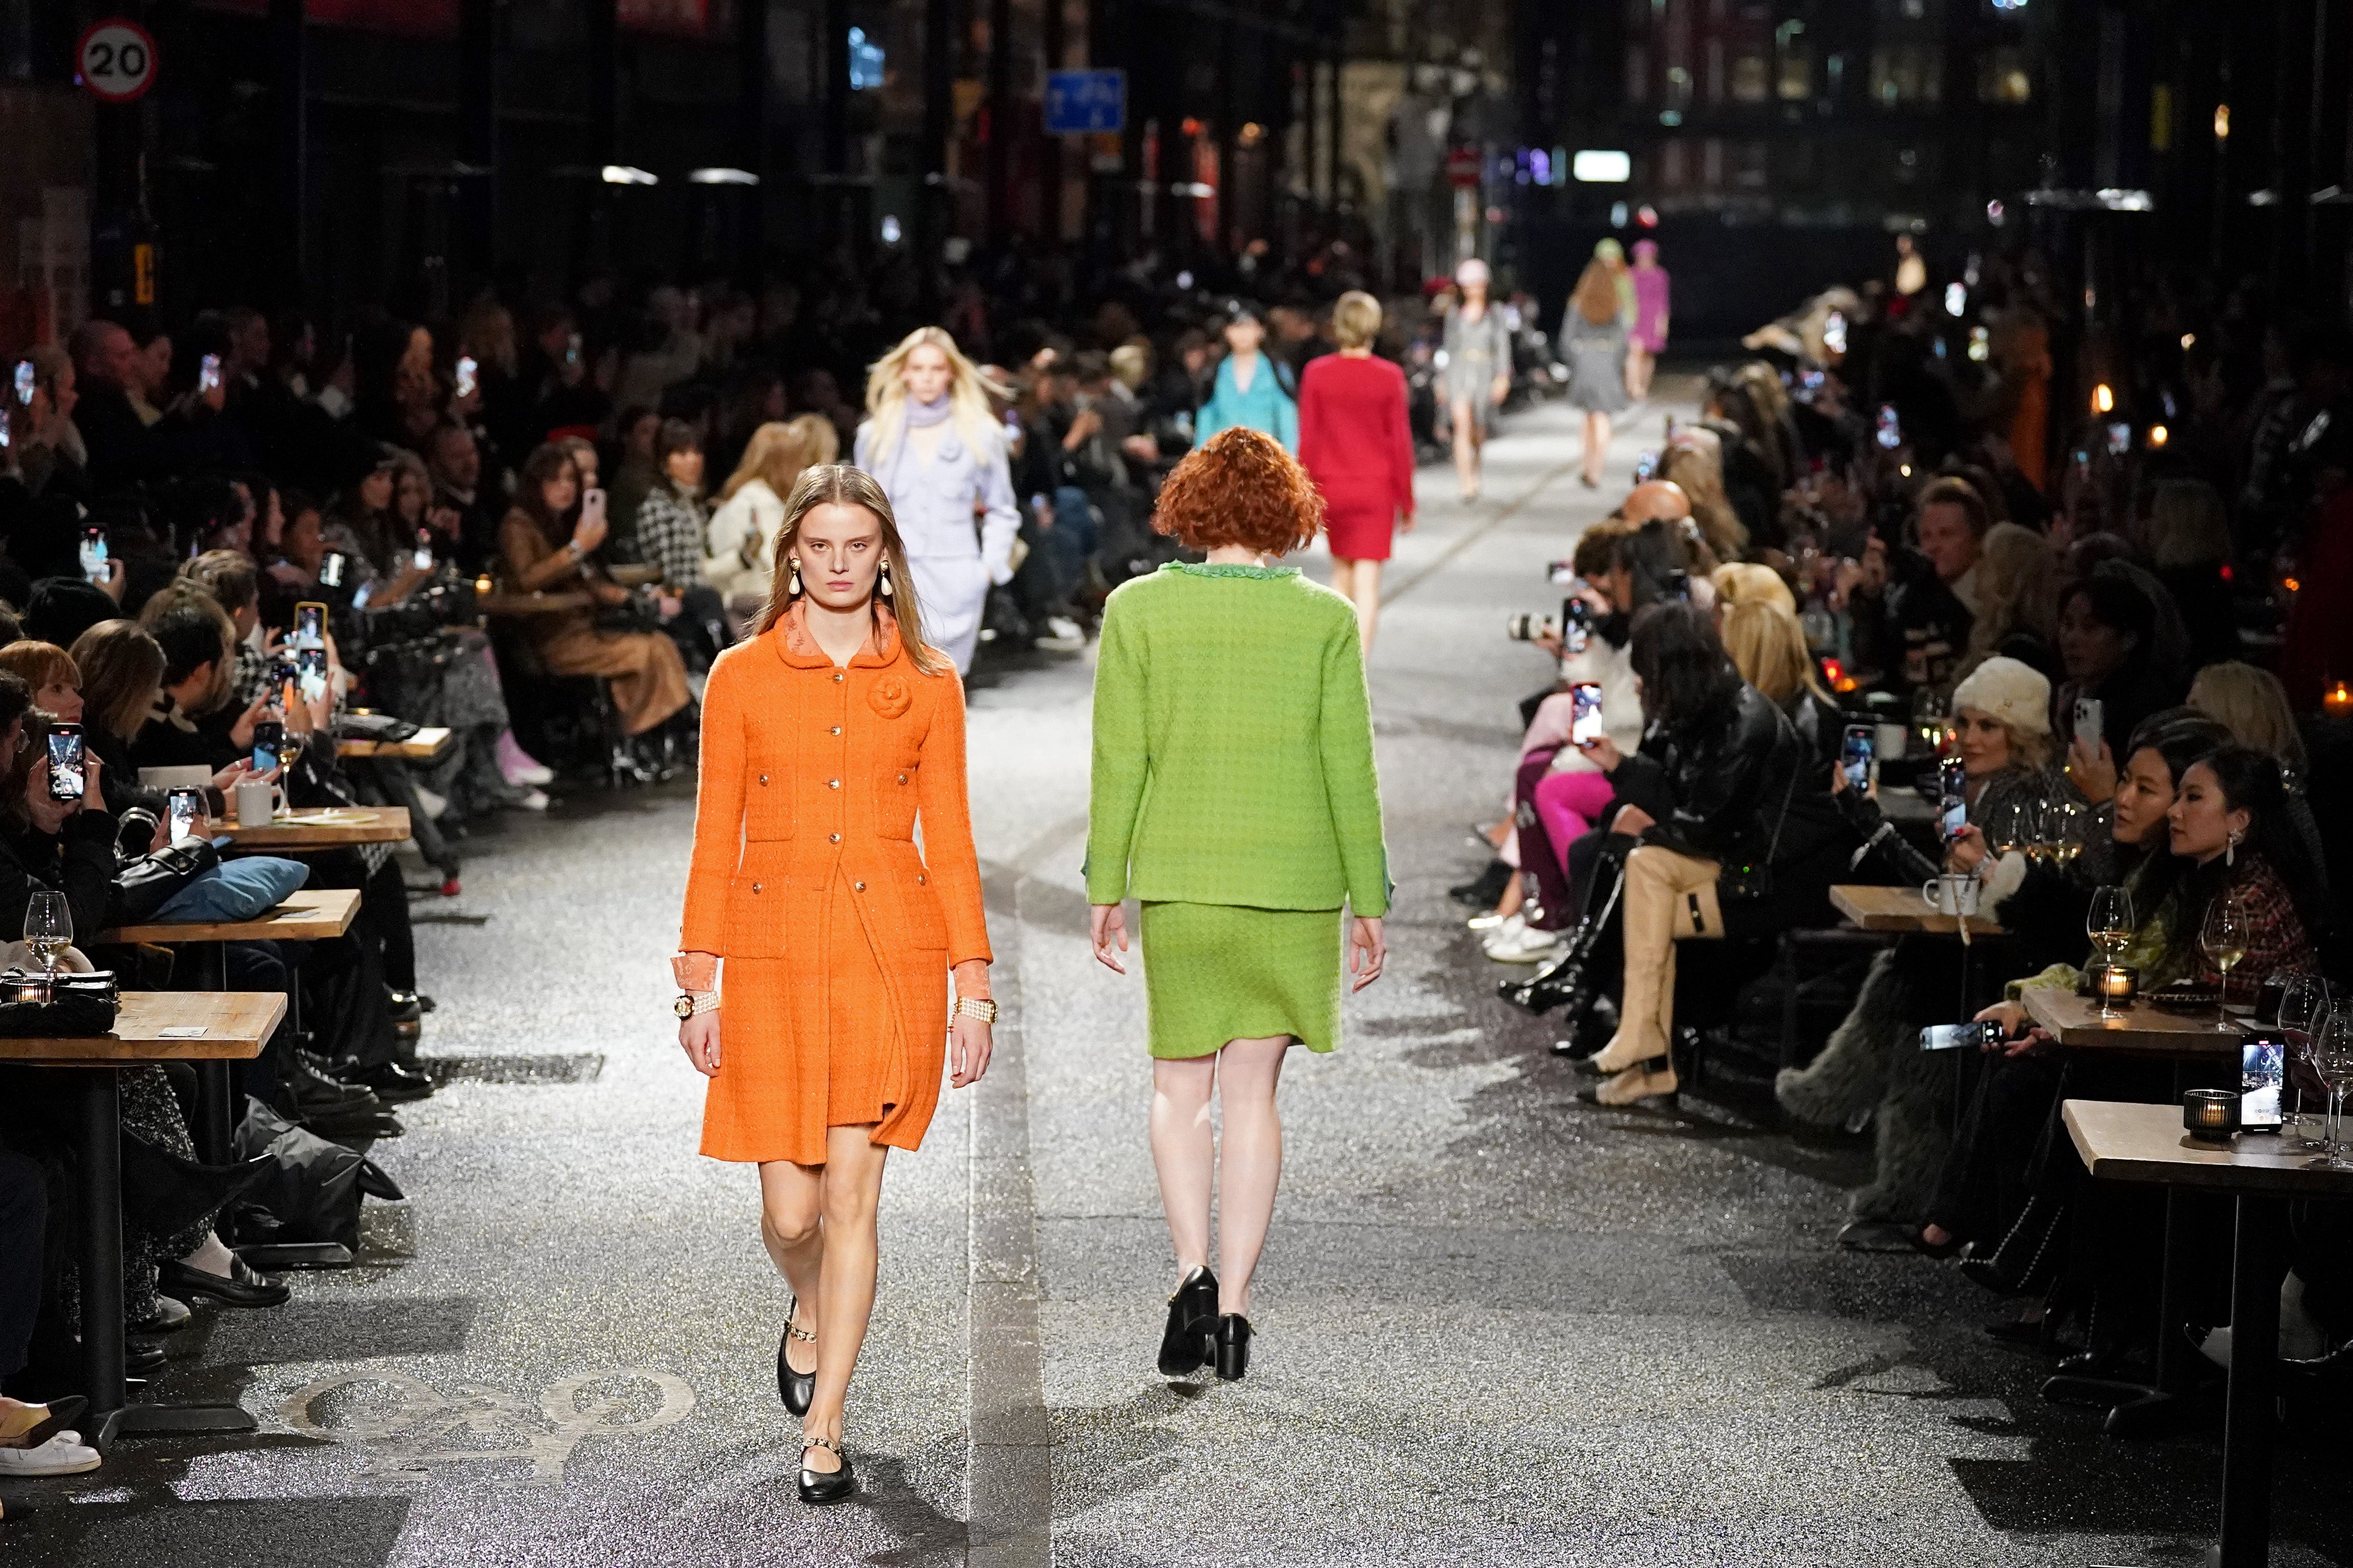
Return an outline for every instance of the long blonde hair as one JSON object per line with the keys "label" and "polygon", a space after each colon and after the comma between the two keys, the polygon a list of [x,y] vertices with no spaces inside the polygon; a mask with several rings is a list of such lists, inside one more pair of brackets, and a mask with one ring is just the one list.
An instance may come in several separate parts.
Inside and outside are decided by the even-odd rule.
{"label": "long blonde hair", "polygon": [[766,422],[755,428],[735,469],[722,487],[717,499],[723,503],[733,499],[737,492],[754,480],[764,481],[781,498],[789,490],[808,460],[801,432],[786,422]]}
{"label": "long blonde hair", "polygon": [[1788,607],[1768,597],[1753,597],[1736,602],[1725,611],[1721,633],[1725,647],[1745,680],[1778,706],[1790,701],[1802,689],[1826,702],[1834,701],[1820,681],[1799,621]]}
{"label": "long blonde hair", "polygon": [[904,433],[908,395],[902,374],[914,350],[926,345],[938,349],[947,360],[951,374],[949,395],[952,423],[969,447],[983,454],[995,451],[1001,438],[990,398],[1012,400],[1013,392],[988,380],[944,328],[925,325],[912,331],[871,367],[866,392],[866,407],[870,429],[869,459],[879,467],[890,463]]}
{"label": "long blonde hair", "polygon": [[796,597],[791,585],[797,570],[794,553],[799,529],[807,514],[820,504],[838,504],[865,509],[878,520],[892,589],[890,606],[909,659],[920,672],[932,676],[953,670],[952,661],[924,641],[917,593],[890,500],[879,482],[870,474],[850,465],[830,464],[807,467],[792,485],[775,544],[773,574],[768,596],[754,623],[754,635],[767,632],[782,619]]}

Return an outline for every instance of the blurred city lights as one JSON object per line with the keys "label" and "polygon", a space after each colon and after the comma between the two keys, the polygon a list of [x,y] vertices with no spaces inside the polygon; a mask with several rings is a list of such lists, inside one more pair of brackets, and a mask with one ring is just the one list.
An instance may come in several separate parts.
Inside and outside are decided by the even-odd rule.
{"label": "blurred city lights", "polygon": [[2111,412],[2115,405],[2114,392],[2107,383],[2095,384],[2092,395],[2092,409],[2096,414],[2105,414]]}

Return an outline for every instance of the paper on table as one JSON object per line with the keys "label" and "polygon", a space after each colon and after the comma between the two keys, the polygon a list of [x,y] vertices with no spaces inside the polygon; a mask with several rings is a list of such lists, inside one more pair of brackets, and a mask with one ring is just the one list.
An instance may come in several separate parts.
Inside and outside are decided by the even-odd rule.
{"label": "paper on table", "polygon": [[164,1027],[158,1031],[159,1037],[174,1039],[188,1038],[202,1038],[208,1031],[204,1026],[173,1026]]}

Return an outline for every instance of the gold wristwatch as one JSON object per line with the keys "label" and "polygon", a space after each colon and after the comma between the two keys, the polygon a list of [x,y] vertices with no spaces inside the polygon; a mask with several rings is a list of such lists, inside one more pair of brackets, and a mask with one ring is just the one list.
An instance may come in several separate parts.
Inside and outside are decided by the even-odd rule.
{"label": "gold wristwatch", "polygon": [[997,1020],[999,1011],[998,1005],[991,998],[968,998],[959,997],[953,1011],[959,1016],[974,1018],[992,1025]]}
{"label": "gold wristwatch", "polygon": [[697,993],[682,993],[674,1001],[672,1011],[681,1022],[702,1013],[717,1009],[721,1002],[716,992]]}

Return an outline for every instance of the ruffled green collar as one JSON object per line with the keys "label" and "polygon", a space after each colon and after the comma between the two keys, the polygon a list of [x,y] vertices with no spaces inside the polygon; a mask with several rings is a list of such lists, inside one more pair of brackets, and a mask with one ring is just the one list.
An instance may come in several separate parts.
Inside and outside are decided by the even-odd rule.
{"label": "ruffled green collar", "polygon": [[1219,578],[1275,579],[1299,575],[1300,568],[1293,566],[1279,566],[1271,567],[1224,563],[1190,563],[1182,561],[1165,563],[1161,569],[1165,571],[1176,571],[1198,576]]}

